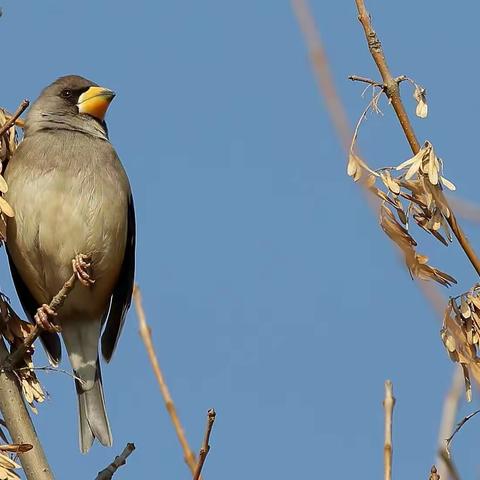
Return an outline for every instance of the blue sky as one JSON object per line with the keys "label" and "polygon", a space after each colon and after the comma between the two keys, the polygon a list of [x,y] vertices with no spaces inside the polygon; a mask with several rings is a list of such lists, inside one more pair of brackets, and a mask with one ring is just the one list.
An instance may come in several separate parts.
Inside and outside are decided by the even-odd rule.
{"label": "blue sky", "polygon": [[[400,262],[357,187],[345,176],[345,159],[314,81],[303,40],[288,1],[190,1],[16,2],[4,0],[0,28],[4,46],[1,105],[13,110],[24,97],[34,99],[42,88],[62,74],[78,73],[118,92],[107,118],[111,138],[132,181],[138,220],[137,276],[159,358],[192,447],[199,450],[207,408],[216,407],[217,419],[204,472],[207,479],[347,477],[371,478],[382,475],[383,419],[383,380],[392,378],[397,399],[394,430],[394,475],[425,478],[434,459],[441,406],[453,371],[439,337],[439,322]],[[400,6],[375,0],[367,3],[394,74],[408,74],[428,89],[430,118],[414,121],[420,140],[430,140],[446,163],[446,176],[457,184],[461,197],[478,201],[478,99],[470,85],[480,73],[477,51],[479,4],[457,9],[439,2],[406,0]],[[70,377],[60,374],[40,375],[50,397],[34,420],[57,478],[91,478],[131,441],[138,448],[115,478],[190,478],[138,334],[137,321],[132,310],[113,362],[103,369],[108,409],[114,437],[113,450],[97,446],[85,457],[78,452],[74,389]],[[363,88],[346,80],[351,73],[378,78],[368,53],[352,1],[310,2],[330,59],[337,86],[353,123],[364,107]],[[398,164],[411,154],[389,107],[383,104],[384,117],[370,117],[360,133],[361,150],[372,165]],[[422,252],[459,280],[459,285],[443,294],[458,294],[478,280],[456,244],[446,249],[421,234]],[[458,435],[453,451],[463,473],[472,475],[478,442],[476,418]],[[14,300],[15,294],[3,258],[0,286]],[[464,224],[473,245],[480,245],[479,226]],[[476,391],[473,405],[461,409],[465,414],[479,405]],[[415,105],[405,88],[405,98],[412,113]],[[42,353],[38,353],[37,365],[46,363]]]}

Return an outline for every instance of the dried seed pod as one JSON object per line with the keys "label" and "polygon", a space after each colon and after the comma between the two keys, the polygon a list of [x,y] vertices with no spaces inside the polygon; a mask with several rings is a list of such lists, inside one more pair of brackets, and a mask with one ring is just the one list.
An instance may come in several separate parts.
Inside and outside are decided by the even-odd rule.
{"label": "dried seed pod", "polygon": [[415,89],[413,95],[417,102],[416,111],[416,115],[421,118],[426,118],[428,114],[428,106],[426,98],[426,89],[419,85],[415,84]]}

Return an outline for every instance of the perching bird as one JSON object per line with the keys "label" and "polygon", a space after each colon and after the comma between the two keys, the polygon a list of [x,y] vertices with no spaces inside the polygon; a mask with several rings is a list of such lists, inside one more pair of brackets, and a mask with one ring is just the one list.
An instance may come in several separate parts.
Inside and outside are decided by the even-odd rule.
{"label": "perching bird", "polygon": [[[108,138],[104,115],[115,93],[79,76],[64,76],[45,88],[31,107],[25,121],[24,138],[6,169],[5,175],[9,188],[6,198],[16,213],[7,223],[7,249],[12,274],[19,298],[29,319],[45,327],[41,338],[50,360],[55,366],[61,359],[61,344],[52,322],[59,325],[74,373],[78,397],[80,450],[87,453],[96,437],[104,446],[112,446],[112,437],[106,412],[98,354],[98,344],[102,329],[101,348],[106,362],[110,361],[118,340],[132,296],[135,258],[135,215],[129,181],[118,157]],[[49,310],[48,304],[72,274],[72,266],[79,279],[57,315]]]}

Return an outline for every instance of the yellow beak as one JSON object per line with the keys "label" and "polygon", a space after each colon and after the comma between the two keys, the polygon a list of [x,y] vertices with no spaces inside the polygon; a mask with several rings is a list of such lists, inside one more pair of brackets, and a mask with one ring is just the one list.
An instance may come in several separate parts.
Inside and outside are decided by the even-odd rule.
{"label": "yellow beak", "polygon": [[88,114],[102,121],[103,121],[108,108],[115,95],[114,92],[106,88],[93,86],[79,96],[77,106],[80,113]]}

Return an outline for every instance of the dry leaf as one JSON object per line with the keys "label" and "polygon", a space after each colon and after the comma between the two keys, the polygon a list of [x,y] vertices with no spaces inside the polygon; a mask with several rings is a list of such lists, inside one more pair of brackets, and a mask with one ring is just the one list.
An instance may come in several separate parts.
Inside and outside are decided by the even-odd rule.
{"label": "dry leaf", "polygon": [[416,115],[421,118],[426,118],[428,114],[428,106],[426,98],[426,89],[416,84],[415,83],[415,88],[413,96],[417,102]]}
{"label": "dry leaf", "polygon": [[393,193],[397,195],[400,193],[400,186],[398,182],[394,179],[392,177],[389,171],[385,170],[386,171],[380,172],[380,176],[383,182],[388,189]]}
{"label": "dry leaf", "polygon": [[456,190],[456,186],[451,182],[449,180],[442,176],[440,176],[441,183],[448,189],[452,191],[454,191]]}
{"label": "dry leaf", "polygon": [[460,310],[463,317],[464,318],[466,319],[471,317],[471,311],[469,306],[468,305],[464,296],[462,296],[461,299],[461,305]]}
{"label": "dry leaf", "polygon": [[428,154],[428,176],[429,180],[432,185],[437,185],[439,176],[439,163],[436,157],[433,147],[429,144],[430,148]]}

